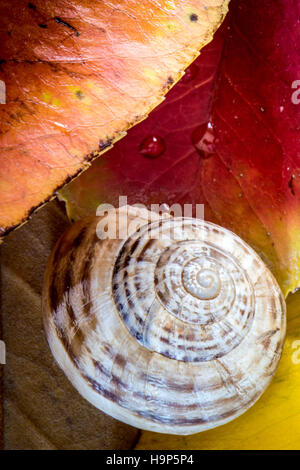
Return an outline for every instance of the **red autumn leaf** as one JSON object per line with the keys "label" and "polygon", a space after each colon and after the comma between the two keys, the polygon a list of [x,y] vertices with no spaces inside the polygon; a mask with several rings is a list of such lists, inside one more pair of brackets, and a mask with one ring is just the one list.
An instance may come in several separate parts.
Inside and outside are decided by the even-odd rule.
{"label": "red autumn leaf", "polygon": [[[209,41],[227,11],[228,0],[166,0],[158,2],[153,0],[96,1],[80,0],[27,1],[23,0],[2,0],[0,7],[0,41],[1,45],[0,68],[0,119],[1,123],[0,140],[0,233],[5,233],[28,217],[30,212],[52,196],[53,192],[89,165],[90,161],[124,135],[127,129],[147,116],[151,109],[160,103],[165,93],[182,75],[184,70],[198,54],[199,49]],[[6,87],[6,103],[3,105],[4,83]]]}
{"label": "red autumn leaf", "polygon": [[286,294],[300,285],[300,143],[299,139],[300,105],[295,105],[295,83],[300,73],[299,45],[300,41],[299,14],[299,1],[287,0],[232,0],[228,23],[190,68],[185,77],[171,91],[164,102],[142,123],[135,128],[109,152],[95,162],[89,170],[63,191],[63,196],[67,198],[69,211],[73,218],[94,212],[100,202],[117,204],[119,194],[128,196],[128,203],[205,203],[205,218],[229,228],[246,240],[259,252],[273,270]]}

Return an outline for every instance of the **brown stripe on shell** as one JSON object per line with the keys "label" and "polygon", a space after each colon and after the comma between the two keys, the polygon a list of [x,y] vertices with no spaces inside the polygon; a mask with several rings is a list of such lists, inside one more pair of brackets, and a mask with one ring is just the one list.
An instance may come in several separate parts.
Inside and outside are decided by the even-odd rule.
{"label": "brown stripe on shell", "polygon": [[147,252],[155,243],[155,239],[149,239],[145,245],[144,245],[142,249],[139,253],[137,257],[137,262],[139,262],[143,260]]}
{"label": "brown stripe on shell", "polygon": [[[208,418],[202,418],[198,417],[194,418],[185,418],[187,417],[171,419],[168,417],[162,417],[158,415],[152,413],[146,412],[139,413],[144,417],[154,422],[168,424],[172,426],[185,426],[205,424],[217,422],[227,419],[235,415],[240,412],[240,407],[239,406],[231,408],[231,410],[220,414],[216,414]],[[254,396],[253,401],[256,401],[259,397],[261,393],[257,392]],[[223,401],[224,403],[229,400],[224,399]],[[250,405],[247,402],[245,406]]]}
{"label": "brown stripe on shell", "polygon": [[[111,394],[113,394],[118,403],[125,401],[123,393],[125,391],[131,393],[133,397],[139,398],[143,401],[156,403],[163,408],[171,408],[189,411],[197,409],[199,405],[196,403],[190,404],[177,402],[173,402],[156,398],[155,395],[151,395],[144,393],[135,390],[125,382],[105,368],[101,363],[95,362],[95,366],[98,372],[104,375],[109,381],[109,386],[115,386],[119,388],[120,395],[117,395],[116,392],[112,392],[104,386],[105,380],[101,383],[98,376],[97,380],[87,375],[85,375],[92,387],[102,391],[104,396]],[[166,386],[172,390],[183,393],[183,394],[195,391],[194,386],[188,383],[187,387],[173,384],[169,382],[161,384],[161,387],[165,388]],[[225,399],[223,398],[205,403],[205,407],[208,409],[214,406],[217,407],[228,402],[233,400],[232,396]],[[148,382],[158,386],[159,380],[155,381],[147,378]],[[143,411],[139,411],[136,407],[131,410],[138,414],[143,415]],[[210,390],[217,390],[222,387],[214,387],[207,388]],[[79,368],[84,376],[84,371],[79,367]],[[203,389],[199,389],[200,392]],[[174,419],[174,425],[176,422]]]}
{"label": "brown stripe on shell", "polygon": [[[82,299],[82,312],[88,317],[90,312],[89,275],[91,262],[93,258],[94,249],[95,245],[98,240],[94,231],[89,226],[82,224],[72,240],[70,234],[73,228],[72,226],[66,234],[67,236],[60,239],[55,249],[53,256],[52,274],[49,286],[49,298],[51,307],[53,311],[53,321],[56,326],[59,338],[63,342],[66,352],[74,364],[78,365],[78,359],[85,336],[80,327],[73,308],[68,299],[68,295],[73,287],[80,283],[82,287],[83,296]],[[69,318],[69,325],[60,326],[57,315],[58,307],[64,302],[65,304],[65,311]],[[84,249],[84,256],[81,257],[82,262],[78,264],[78,249]],[[71,339],[66,332],[70,327],[72,332]],[[95,327],[95,322],[90,321],[91,328]],[[75,261],[77,269],[76,272],[74,268]]]}
{"label": "brown stripe on shell", "polygon": [[76,236],[72,237],[72,233],[74,230],[73,225],[67,230],[65,235],[61,237],[56,246],[52,255],[52,267],[51,271],[52,275],[49,284],[50,289],[49,293],[52,309],[55,310],[62,301],[65,293],[73,284],[73,264],[77,249],[85,240],[87,229],[87,225],[80,225],[76,231]]}
{"label": "brown stripe on shell", "polygon": [[[124,396],[107,388],[98,380],[86,374],[72,350],[65,342],[65,338],[63,334],[60,338],[64,343],[68,352],[69,356],[80,372],[93,389],[109,400],[118,404],[130,410],[140,416],[145,417],[146,415],[154,422],[164,423],[167,422],[172,425],[193,424],[200,424],[206,422],[212,422],[218,419],[222,419],[232,415],[240,408],[234,408],[228,412],[210,417],[209,420],[197,417],[192,419],[184,418],[173,418],[157,415],[135,408],[131,409]],[[188,411],[198,409],[197,402],[191,405],[184,403],[165,401],[143,393],[134,391],[123,381],[104,367],[101,363],[94,361],[95,368],[109,380],[109,384],[118,387],[121,394],[124,391],[130,391],[134,397],[139,398],[144,401],[150,401],[168,409],[175,409]],[[169,381],[163,386],[180,392],[188,393],[194,391],[194,384],[180,385]],[[229,397],[204,403],[206,408],[217,407],[228,402],[232,402],[233,398]],[[148,382],[154,384],[159,387],[163,384],[156,378],[145,375]],[[234,385],[229,372],[223,364],[219,363],[226,371],[228,375],[228,380],[221,379],[223,384],[231,383]],[[210,389],[218,390],[220,387],[216,386]],[[259,395],[261,393],[256,393],[255,400]],[[198,390],[203,391],[205,387]],[[111,351],[109,347],[106,350]]]}
{"label": "brown stripe on shell", "polygon": [[264,349],[268,349],[272,336],[278,332],[280,328],[276,328],[276,329],[268,331],[269,332],[264,333],[259,337],[257,341],[262,345]]}

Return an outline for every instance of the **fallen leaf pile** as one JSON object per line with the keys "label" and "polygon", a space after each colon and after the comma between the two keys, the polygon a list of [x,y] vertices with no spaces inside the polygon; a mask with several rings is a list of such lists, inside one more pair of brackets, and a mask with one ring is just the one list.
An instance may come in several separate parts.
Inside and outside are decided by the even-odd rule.
{"label": "fallen leaf pile", "polygon": [[[107,1],[92,7],[88,1],[54,2],[51,6],[39,0],[34,4],[25,2],[8,16],[3,13],[12,3],[4,0],[0,7],[0,39],[3,46],[0,78],[7,83],[7,105],[0,108],[2,127],[0,146],[0,223],[3,233],[17,225],[70,178],[79,173],[96,157],[118,140],[114,146],[94,161],[91,167],[60,192],[72,220],[94,213],[100,203],[119,205],[119,196],[127,196],[127,203],[164,204],[204,204],[205,219],[229,228],[253,246],[273,272],[286,296],[300,286],[300,109],[298,83],[300,76],[300,0],[232,0],[227,20],[163,101],[163,96],[182,75],[185,68],[196,57],[198,49],[209,41],[227,10],[227,2],[222,0],[146,2],[127,1],[119,8]],[[171,437],[143,431],[137,449],[291,449],[299,447],[300,382],[299,328],[299,293],[288,298],[288,333],[282,360],[272,384],[255,406],[244,415],[222,427],[189,437]],[[124,134],[127,129],[143,119],[160,102],[147,118]]]}

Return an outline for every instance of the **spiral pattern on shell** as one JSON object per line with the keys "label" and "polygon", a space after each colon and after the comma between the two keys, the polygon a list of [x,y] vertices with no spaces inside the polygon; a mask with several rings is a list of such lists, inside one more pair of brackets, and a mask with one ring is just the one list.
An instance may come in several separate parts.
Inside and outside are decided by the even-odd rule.
{"label": "spiral pattern on shell", "polygon": [[[58,242],[50,258],[45,277],[43,297],[44,324],[48,342],[56,360],[79,392],[95,406],[118,419],[140,428],[178,434],[190,434],[223,424],[244,412],[257,400],[269,383],[276,369],[282,350],[285,333],[285,303],[276,281],[256,253],[237,236],[225,229],[196,219],[174,219],[168,216],[162,218],[152,213],[150,224],[146,211],[128,206],[102,218],[90,217],[71,226]],[[109,222],[118,224],[116,239],[98,239]],[[122,239],[118,238],[124,226],[128,227],[130,235]]]}

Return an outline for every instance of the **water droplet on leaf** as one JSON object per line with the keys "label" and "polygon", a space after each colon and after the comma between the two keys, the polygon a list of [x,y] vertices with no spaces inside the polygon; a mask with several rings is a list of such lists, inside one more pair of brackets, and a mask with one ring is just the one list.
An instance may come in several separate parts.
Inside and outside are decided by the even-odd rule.
{"label": "water droplet on leaf", "polygon": [[144,156],[151,159],[154,159],[158,157],[164,152],[166,147],[165,144],[164,140],[160,137],[158,136],[152,135],[145,138],[140,145],[139,148],[140,153]]}
{"label": "water droplet on leaf", "polygon": [[215,152],[215,137],[213,131],[213,125],[209,122],[197,127],[193,132],[191,138],[193,144],[198,152],[201,156],[201,157],[205,159],[211,157]]}

